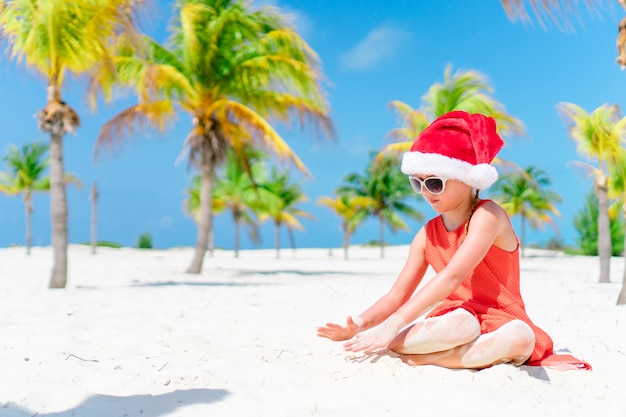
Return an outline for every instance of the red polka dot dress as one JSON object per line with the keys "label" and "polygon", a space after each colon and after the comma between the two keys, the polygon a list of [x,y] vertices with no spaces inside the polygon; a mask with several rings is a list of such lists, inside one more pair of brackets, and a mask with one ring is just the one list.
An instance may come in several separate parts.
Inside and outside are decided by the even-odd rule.
{"label": "red polka dot dress", "polygon": [[[548,334],[532,322],[526,312],[520,289],[519,245],[514,251],[509,252],[495,246],[491,247],[484,258],[464,280],[458,288],[430,312],[427,317],[439,316],[458,308],[463,308],[475,316],[480,323],[481,333],[492,332],[504,324],[515,319],[522,320],[532,328],[536,336],[535,349],[526,364],[550,366],[556,360],[556,367],[590,369],[587,364],[568,355],[553,355],[553,341]],[[445,268],[465,238],[465,223],[452,232],[446,229],[441,215],[427,222],[426,229],[427,240],[425,254],[426,260],[437,273]],[[484,204],[487,200],[482,200],[478,205]]]}

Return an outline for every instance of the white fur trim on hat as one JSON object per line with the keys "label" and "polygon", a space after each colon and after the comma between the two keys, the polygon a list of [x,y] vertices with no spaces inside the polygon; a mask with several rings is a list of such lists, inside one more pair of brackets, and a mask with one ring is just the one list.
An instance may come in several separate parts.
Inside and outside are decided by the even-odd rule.
{"label": "white fur trim on hat", "polygon": [[485,189],[492,185],[498,178],[497,170],[491,165],[484,163],[475,165],[461,160],[438,154],[432,153],[423,153],[414,151],[404,153],[402,160],[401,169],[404,174],[409,175],[417,174],[420,175],[434,175],[461,181],[477,189]]}

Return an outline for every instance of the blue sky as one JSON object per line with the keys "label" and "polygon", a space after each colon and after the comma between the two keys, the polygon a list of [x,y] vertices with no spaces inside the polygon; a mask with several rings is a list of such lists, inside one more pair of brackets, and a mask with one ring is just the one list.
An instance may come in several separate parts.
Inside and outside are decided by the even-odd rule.
{"label": "blue sky", "polygon": [[[328,82],[327,91],[337,135],[335,142],[315,138],[312,129],[277,127],[313,174],[312,180],[293,174],[311,200],[301,206],[317,219],[302,221],[306,231],[295,233],[297,247],[335,247],[341,244],[340,220],[328,209],[314,204],[320,195],[331,195],[349,172],[364,172],[370,150],[380,150],[388,141],[386,134],[399,123],[387,104],[396,99],[418,108],[425,92],[433,83],[442,81],[445,67],[477,70],[488,76],[496,97],[510,113],[523,122],[528,130],[524,137],[510,138],[499,156],[524,167],[533,164],[547,171],[553,182],[553,189],[563,197],[557,222],[560,235],[566,243],[574,244],[577,237],[571,218],[581,209],[592,182],[570,164],[580,159],[556,108],[559,102],[572,102],[590,111],[606,103],[620,105],[626,89],[626,74],[615,64],[617,23],[625,13],[616,7],[602,10],[601,16],[589,14],[583,7],[569,30],[560,30],[551,23],[546,28],[509,20],[499,2],[426,1],[332,1],[282,0],[262,2],[279,7],[283,13],[290,14],[300,34],[320,56]],[[191,121],[184,113],[166,133],[148,132],[128,141],[120,152],[93,160],[94,143],[102,124],[132,102],[132,97],[119,97],[110,104],[102,104],[91,113],[82,94],[84,83],[80,80],[66,84],[63,96],[78,112],[83,122],[76,135],[65,137],[65,167],[83,181],[83,189],[68,189],[70,243],[89,241],[90,215],[89,188],[96,181],[100,192],[98,238],[133,246],[141,233],[150,232],[157,247],[194,246],[197,228],[181,208],[192,172],[178,158]],[[0,59],[0,152],[3,156],[9,146],[48,140],[37,128],[33,114],[45,104],[45,80],[11,60],[4,54]],[[24,243],[24,207],[20,198],[0,195],[0,247]],[[34,198],[33,245],[50,245],[49,196],[45,193]],[[145,30],[161,38],[173,2],[161,0]],[[227,248],[233,247],[233,226],[227,214],[215,218],[216,246]],[[377,239],[377,223],[373,220],[366,222],[351,239],[354,245]],[[385,234],[390,244],[408,244],[422,223],[409,221],[410,231]],[[549,226],[542,231],[528,231],[527,242],[544,243],[556,234]],[[261,228],[261,248],[273,247],[273,229],[269,223]],[[416,206],[429,218],[436,214],[416,196]],[[241,237],[244,249],[254,247],[245,235]],[[287,235],[282,233],[282,247],[288,247]]]}

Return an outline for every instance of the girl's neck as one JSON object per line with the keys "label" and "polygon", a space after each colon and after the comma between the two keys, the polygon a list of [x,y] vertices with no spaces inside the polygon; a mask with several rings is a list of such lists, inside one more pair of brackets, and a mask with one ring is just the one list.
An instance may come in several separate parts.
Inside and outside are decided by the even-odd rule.
{"label": "girl's neck", "polygon": [[458,206],[448,211],[442,213],[443,221],[446,228],[449,231],[455,230],[468,222],[476,206],[480,200],[477,195],[472,194],[470,198],[462,201]]}

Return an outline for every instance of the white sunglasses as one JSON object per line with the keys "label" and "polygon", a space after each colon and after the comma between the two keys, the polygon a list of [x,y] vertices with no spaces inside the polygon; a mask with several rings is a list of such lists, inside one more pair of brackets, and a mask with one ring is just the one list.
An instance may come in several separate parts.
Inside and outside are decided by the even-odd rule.
{"label": "white sunglasses", "polygon": [[418,194],[422,194],[423,187],[432,194],[441,194],[445,189],[445,185],[448,179],[448,178],[433,176],[422,180],[412,175],[409,178],[410,183],[414,191]]}

